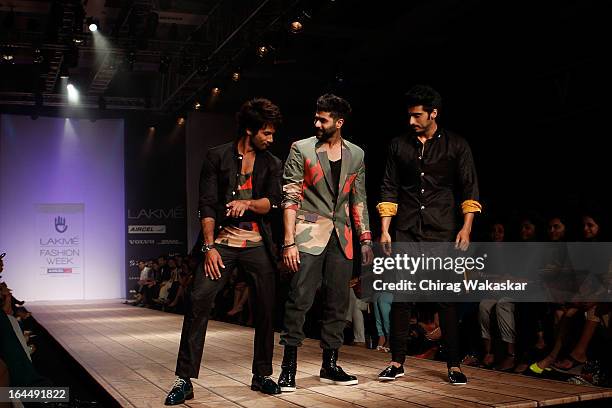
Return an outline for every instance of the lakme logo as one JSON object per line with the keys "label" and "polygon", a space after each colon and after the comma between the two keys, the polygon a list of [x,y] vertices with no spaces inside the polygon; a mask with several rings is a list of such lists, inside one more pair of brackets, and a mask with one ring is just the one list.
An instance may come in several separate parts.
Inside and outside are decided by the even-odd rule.
{"label": "lakme logo", "polygon": [[128,208],[128,219],[132,219],[136,220],[144,218],[147,219],[159,220],[164,219],[181,219],[185,218],[185,209],[181,206],[176,206],[178,207],[166,209],[162,208],[152,208],[146,209],[144,208],[137,211],[133,211]]}
{"label": "lakme logo", "polygon": [[55,223],[55,229],[57,232],[62,234],[66,232],[68,228],[68,224],[67,226],[65,217],[57,216],[54,221]]}

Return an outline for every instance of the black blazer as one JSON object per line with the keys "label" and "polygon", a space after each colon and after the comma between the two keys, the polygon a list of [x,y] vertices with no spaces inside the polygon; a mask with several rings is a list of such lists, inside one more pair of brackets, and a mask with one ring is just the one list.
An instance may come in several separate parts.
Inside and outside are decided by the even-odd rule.
{"label": "black blazer", "polygon": [[[226,204],[235,198],[237,175],[240,171],[240,161],[235,141],[209,149],[205,158],[200,175],[199,188],[199,218],[215,218],[217,231],[221,229],[227,221],[226,212]],[[269,218],[278,211],[282,197],[282,161],[268,151],[257,151],[252,176],[253,187],[252,191],[253,199],[268,198],[272,207],[269,213],[263,216],[247,211],[242,220],[257,222],[265,245],[273,259],[276,259],[276,251],[273,241]]]}

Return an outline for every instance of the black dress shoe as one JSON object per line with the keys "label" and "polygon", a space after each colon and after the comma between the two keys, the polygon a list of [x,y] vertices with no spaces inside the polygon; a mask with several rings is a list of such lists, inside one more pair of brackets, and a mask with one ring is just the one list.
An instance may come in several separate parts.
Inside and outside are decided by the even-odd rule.
{"label": "black dress shoe", "polygon": [[398,367],[392,366],[394,365],[390,365],[384,369],[379,375],[379,380],[384,381],[388,381],[395,380],[396,378],[404,376],[404,371],[403,366]]}
{"label": "black dress shoe", "polygon": [[176,405],[184,403],[186,401],[194,398],[193,388],[192,384],[190,380],[179,377],[178,376],[171,390],[167,396],[165,401],[165,405]]}
{"label": "black dress shoe", "polygon": [[463,385],[467,384],[467,378],[463,372],[459,371],[451,371],[449,368],[448,372],[448,376],[449,382],[453,385]]}
{"label": "black dress shoe", "polygon": [[320,370],[320,382],[338,385],[354,385],[358,384],[358,380],[356,376],[350,375],[344,372],[341,367],[336,365],[338,353],[338,349],[323,349],[323,364]]}
{"label": "black dress shoe", "polygon": [[265,394],[274,395],[281,393],[281,389],[269,376],[265,376],[253,375],[251,387],[251,390],[260,391]]}

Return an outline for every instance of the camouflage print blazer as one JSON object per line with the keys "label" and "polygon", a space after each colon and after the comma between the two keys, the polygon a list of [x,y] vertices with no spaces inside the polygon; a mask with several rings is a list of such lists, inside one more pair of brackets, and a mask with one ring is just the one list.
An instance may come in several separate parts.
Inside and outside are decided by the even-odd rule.
{"label": "camouflage print blazer", "polygon": [[[359,147],[343,139],[342,141],[340,181],[337,189],[332,189],[332,176],[327,144],[319,142],[316,136],[293,142],[284,168],[283,181],[283,196],[282,207],[297,210],[295,240],[299,251],[314,255],[322,253],[335,229],[345,255],[349,260],[353,258],[352,226],[358,232],[360,240],[371,239],[365,187],[364,151]],[[334,190],[338,191],[337,201],[334,195]]]}

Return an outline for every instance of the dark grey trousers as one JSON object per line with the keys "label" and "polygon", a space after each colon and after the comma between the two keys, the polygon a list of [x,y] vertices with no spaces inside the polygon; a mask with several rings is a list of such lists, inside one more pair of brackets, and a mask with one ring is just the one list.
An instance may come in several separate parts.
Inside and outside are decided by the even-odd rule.
{"label": "dark grey trousers", "polygon": [[284,320],[285,330],[281,335],[280,345],[300,346],[305,337],[303,330],[306,314],[312,305],[317,289],[321,286],[323,303],[324,301],[321,335],[321,346],[325,349],[339,349],[343,343],[344,338],[343,333],[346,323],[346,314],[349,303],[349,282],[352,276],[353,261],[345,257],[335,232],[334,232],[322,254],[316,256],[300,252],[300,267],[298,272],[292,277],[289,296],[285,306],[285,316]]}

